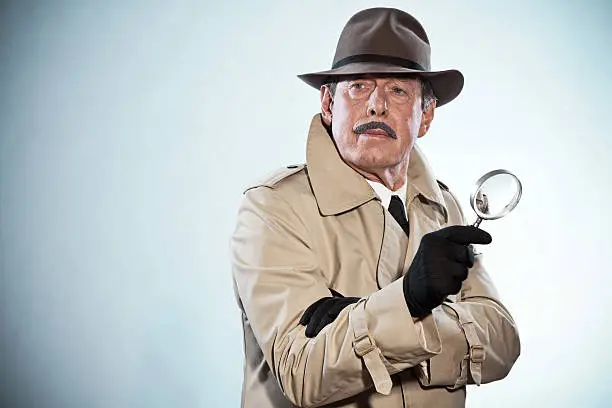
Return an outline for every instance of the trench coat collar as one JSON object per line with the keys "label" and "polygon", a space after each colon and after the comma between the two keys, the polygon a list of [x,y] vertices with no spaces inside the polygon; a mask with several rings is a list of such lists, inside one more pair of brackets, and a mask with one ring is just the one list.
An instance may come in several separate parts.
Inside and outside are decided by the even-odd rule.
{"label": "trench coat collar", "polygon": [[[306,157],[308,173],[312,188],[321,214],[325,216],[339,214],[353,209],[373,199],[379,199],[364,177],[349,166],[342,160],[332,140],[322,122],[321,114],[316,114],[312,119],[308,135]],[[437,206],[446,219],[448,214],[441,191],[428,163],[420,148],[415,144],[410,154],[407,183],[406,200],[406,206],[410,204],[411,200],[420,195]]]}

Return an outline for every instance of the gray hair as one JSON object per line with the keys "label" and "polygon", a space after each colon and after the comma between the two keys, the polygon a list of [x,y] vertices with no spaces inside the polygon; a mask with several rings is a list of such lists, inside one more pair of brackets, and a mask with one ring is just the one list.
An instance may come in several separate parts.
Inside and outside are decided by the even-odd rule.
{"label": "gray hair", "polygon": [[[422,109],[423,111],[429,108],[432,103],[437,100],[430,82],[423,78],[415,78],[418,79],[421,85],[422,101]],[[332,98],[335,97],[336,88],[338,81],[334,81],[325,84],[324,86],[328,87],[330,91]]]}

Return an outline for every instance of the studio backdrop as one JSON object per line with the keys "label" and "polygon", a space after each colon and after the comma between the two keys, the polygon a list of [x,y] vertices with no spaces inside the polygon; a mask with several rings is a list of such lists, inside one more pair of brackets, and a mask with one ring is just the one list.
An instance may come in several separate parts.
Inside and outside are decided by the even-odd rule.
{"label": "studio backdrop", "polygon": [[0,393],[3,407],[94,408],[239,407],[242,382],[243,347],[240,315],[232,289],[229,245],[244,187],[275,168],[304,162],[308,121],[320,109],[318,92],[303,83],[295,75],[329,68],[341,28],[354,12],[372,6],[393,6],[412,13],[425,25],[432,45],[433,69],[458,68],[465,74],[465,90],[455,101],[437,110],[430,132],[419,141],[438,177],[460,198],[469,219],[475,219],[468,202],[473,183],[486,171],[505,167],[521,177],[524,195],[516,210],[502,220],[482,222],[494,241],[485,250],[487,267],[519,327],[523,351],[507,380],[468,389],[468,407],[604,407],[612,397],[612,330],[609,315],[612,308],[610,261],[612,219],[607,205],[612,201],[612,116],[610,112],[612,57],[612,7],[605,1],[560,2],[546,1],[321,1],[241,1],[215,2],[83,1],[3,2],[0,7]]}

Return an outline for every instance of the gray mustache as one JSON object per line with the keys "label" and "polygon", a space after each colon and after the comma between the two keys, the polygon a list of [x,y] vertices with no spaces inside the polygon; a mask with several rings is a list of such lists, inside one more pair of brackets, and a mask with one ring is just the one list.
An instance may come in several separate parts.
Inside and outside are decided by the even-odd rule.
{"label": "gray mustache", "polygon": [[397,139],[396,133],[390,126],[383,122],[371,122],[355,127],[354,130],[355,133],[363,133],[368,130],[380,129],[386,132],[390,136],[395,139]]}

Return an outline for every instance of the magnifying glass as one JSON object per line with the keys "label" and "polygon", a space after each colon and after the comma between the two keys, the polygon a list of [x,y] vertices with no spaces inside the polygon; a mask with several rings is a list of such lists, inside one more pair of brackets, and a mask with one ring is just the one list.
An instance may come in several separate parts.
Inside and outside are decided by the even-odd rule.
{"label": "magnifying glass", "polygon": [[478,227],[483,220],[491,220],[498,219],[505,216],[514,209],[520,200],[522,193],[522,186],[520,180],[514,174],[507,170],[499,169],[488,172],[476,181],[473,192],[470,197],[471,206],[477,215],[477,219],[472,226]]}

